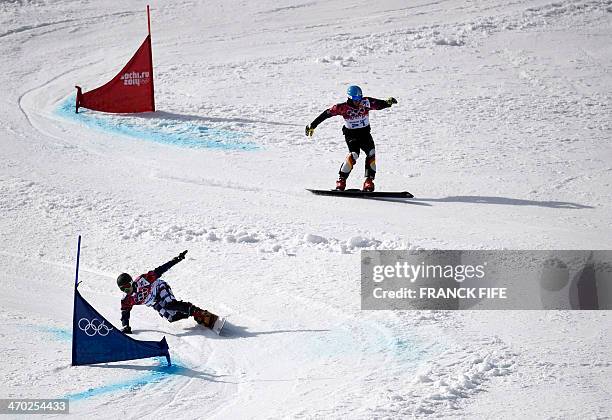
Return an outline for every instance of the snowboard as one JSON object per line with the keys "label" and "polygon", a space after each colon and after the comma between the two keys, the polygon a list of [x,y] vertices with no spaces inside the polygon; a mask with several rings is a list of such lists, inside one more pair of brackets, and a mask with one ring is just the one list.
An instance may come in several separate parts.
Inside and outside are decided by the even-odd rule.
{"label": "snowboard", "polygon": [[376,191],[370,192],[364,191],[357,189],[347,189],[343,191],[337,190],[329,190],[307,189],[309,191],[317,195],[348,197],[369,198],[413,198],[413,196],[410,192],[404,191]]}
{"label": "snowboard", "polygon": [[225,324],[226,320],[224,317],[218,317],[213,326],[212,329],[217,335],[221,335],[223,328]]}

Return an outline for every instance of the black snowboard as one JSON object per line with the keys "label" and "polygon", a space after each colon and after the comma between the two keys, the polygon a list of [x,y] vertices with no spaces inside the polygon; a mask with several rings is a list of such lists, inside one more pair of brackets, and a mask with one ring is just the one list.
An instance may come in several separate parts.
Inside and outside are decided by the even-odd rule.
{"label": "black snowboard", "polygon": [[357,189],[347,189],[343,191],[335,190],[328,190],[306,189],[314,194],[321,195],[347,197],[370,198],[413,198],[412,194],[406,191],[398,192],[400,191],[380,191],[368,192]]}

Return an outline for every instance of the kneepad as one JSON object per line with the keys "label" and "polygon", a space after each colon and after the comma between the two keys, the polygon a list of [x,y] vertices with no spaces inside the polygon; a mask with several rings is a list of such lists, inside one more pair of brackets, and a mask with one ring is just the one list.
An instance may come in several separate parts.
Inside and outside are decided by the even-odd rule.
{"label": "kneepad", "polygon": [[351,152],[346,156],[345,160],[341,166],[340,171],[342,173],[347,174],[346,177],[351,172],[353,167],[356,163],[358,156],[359,158],[359,153],[355,152]]}
{"label": "kneepad", "polygon": [[351,167],[356,163],[358,158],[359,158],[359,153],[357,152],[350,152],[346,157],[346,162],[350,164]]}

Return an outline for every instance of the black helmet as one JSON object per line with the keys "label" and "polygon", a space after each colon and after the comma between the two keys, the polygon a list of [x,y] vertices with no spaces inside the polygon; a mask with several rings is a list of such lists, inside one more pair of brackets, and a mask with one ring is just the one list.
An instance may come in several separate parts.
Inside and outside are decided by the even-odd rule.
{"label": "black helmet", "polygon": [[117,278],[117,284],[119,288],[125,287],[126,286],[132,283],[133,280],[131,276],[127,273],[121,273]]}

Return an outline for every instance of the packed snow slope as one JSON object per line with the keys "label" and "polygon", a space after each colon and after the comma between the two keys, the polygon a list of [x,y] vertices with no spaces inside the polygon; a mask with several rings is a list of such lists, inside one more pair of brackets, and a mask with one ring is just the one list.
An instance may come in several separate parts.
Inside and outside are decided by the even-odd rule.
{"label": "packed snow slope", "polygon": [[[1,398],[70,398],[74,418],[404,418],[408,417],[601,418],[612,413],[611,319],[607,312],[361,312],[359,250],[423,248],[476,249],[610,249],[612,242],[611,180],[612,2],[607,0],[464,1],[334,0],[318,1],[155,1],[151,3],[157,113],[134,116],[107,116],[89,112],[78,118],[64,111],[77,83],[87,91],[111,79],[146,37],[145,3],[138,1],[0,1],[0,258],[2,294],[0,308]],[[142,273],[189,249],[188,258],[165,275],[177,297],[230,317],[227,337],[217,337],[188,320],[169,325],[149,308],[137,307],[131,316],[136,339],[167,339],[177,366],[167,370],[155,359],[85,367],[70,367],[70,341],[76,237],[83,234],[81,294],[117,326],[120,294],[114,283],[119,272]],[[328,120],[308,139],[303,127],[330,105],[343,101],[347,85],[358,83],[369,97],[397,97],[398,105],[371,114],[372,133],[377,144],[377,189],[411,191],[417,198],[407,201],[351,200],[310,195],[304,188],[331,188],[346,152],[339,119]],[[174,141],[185,133],[218,142],[222,147]],[[361,184],[363,156],[348,182],[352,188]]]}

